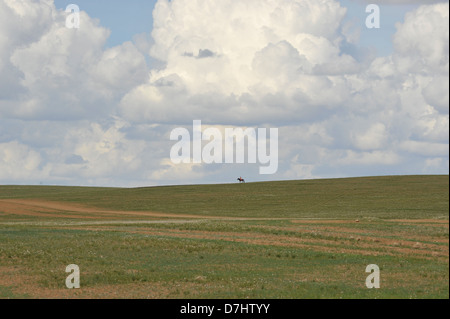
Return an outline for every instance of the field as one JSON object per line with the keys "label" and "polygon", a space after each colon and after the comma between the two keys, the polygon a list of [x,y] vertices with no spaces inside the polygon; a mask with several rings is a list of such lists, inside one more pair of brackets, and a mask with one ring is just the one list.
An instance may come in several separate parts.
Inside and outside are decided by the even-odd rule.
{"label": "field", "polygon": [[[397,176],[236,184],[159,187],[130,189],[41,186],[0,186],[0,298],[159,298],[163,299],[236,298],[449,298],[449,180],[447,176]],[[65,270],[70,263],[80,267],[80,289],[68,289],[64,283],[68,274]],[[380,289],[368,289],[365,284],[368,264],[377,264],[380,269]]]}

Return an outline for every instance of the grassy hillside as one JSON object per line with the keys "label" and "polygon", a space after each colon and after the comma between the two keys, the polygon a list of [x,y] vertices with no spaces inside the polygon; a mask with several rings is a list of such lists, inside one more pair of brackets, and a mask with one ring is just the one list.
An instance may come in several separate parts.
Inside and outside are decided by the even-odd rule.
{"label": "grassy hillside", "polygon": [[126,189],[116,188],[54,187],[50,186],[0,186],[0,199],[13,198],[33,198],[84,204],[91,206],[108,209],[136,211],[158,211],[170,213],[240,217],[328,218],[361,218],[365,217],[386,218],[431,218],[448,216],[449,196],[449,176],[389,176],[387,177],[374,177],[339,179],[270,182],[239,184],[181,186]]}

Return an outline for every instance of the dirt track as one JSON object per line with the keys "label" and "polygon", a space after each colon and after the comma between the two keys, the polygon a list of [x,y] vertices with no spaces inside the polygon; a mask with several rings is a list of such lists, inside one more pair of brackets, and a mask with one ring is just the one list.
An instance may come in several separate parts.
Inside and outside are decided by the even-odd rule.
{"label": "dirt track", "polygon": [[[120,211],[107,210],[75,204],[69,203],[54,202],[38,200],[0,200],[0,212],[15,215],[21,215],[45,217],[64,218],[93,219],[115,219],[122,218],[126,216],[143,217],[150,217],[183,218],[200,218],[199,216],[184,214],[171,214],[156,212]],[[202,218],[213,218],[215,217],[200,217]]]}
{"label": "dirt track", "polygon": [[38,200],[11,199],[5,200],[0,198],[0,214],[3,213],[13,215],[59,218],[70,219],[80,219],[110,220],[121,220],[116,223],[126,223],[122,219],[127,217],[136,218],[140,218],[153,219],[158,218],[187,219],[199,219],[203,220],[207,219],[218,220],[298,220],[307,223],[316,223],[319,221],[322,223],[337,223],[348,222],[348,220],[297,218],[263,218],[231,217],[224,217],[186,214],[173,214],[160,212],[142,211],[123,211],[109,210],[86,206],[77,204]]}

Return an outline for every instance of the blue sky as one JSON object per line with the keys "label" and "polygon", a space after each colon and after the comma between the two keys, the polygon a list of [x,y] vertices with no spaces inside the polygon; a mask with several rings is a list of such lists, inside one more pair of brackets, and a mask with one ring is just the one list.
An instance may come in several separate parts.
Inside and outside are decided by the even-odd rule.
{"label": "blue sky", "polygon": [[[374,46],[377,50],[377,54],[383,56],[390,54],[392,51],[392,44],[391,37],[396,31],[395,23],[403,22],[405,13],[411,11],[419,6],[416,4],[407,4],[397,5],[389,4],[379,5],[380,9],[380,29],[375,28],[371,29],[364,27],[366,18],[369,14],[365,11],[367,3],[359,1],[359,2],[348,0],[340,0],[341,5],[347,8],[347,19],[351,21],[355,20],[361,28],[360,45],[368,47]],[[373,3],[377,3],[375,0]]]}
{"label": "blue sky", "polygon": [[151,32],[153,25],[152,13],[156,0],[131,0],[127,1],[117,0],[55,0],[55,6],[60,9],[65,9],[70,4],[77,4],[82,11],[86,11],[91,17],[99,19],[102,26],[109,28],[111,31],[111,35],[107,43],[108,46],[112,46],[119,45],[124,42],[132,40],[134,35],[146,32],[147,33]]}

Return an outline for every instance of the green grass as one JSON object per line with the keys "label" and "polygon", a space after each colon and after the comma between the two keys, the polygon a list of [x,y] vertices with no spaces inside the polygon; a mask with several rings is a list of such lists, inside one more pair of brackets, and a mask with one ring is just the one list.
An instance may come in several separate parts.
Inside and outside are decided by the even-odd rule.
{"label": "green grass", "polygon": [[244,217],[266,217],[353,218],[371,217],[386,218],[429,218],[446,216],[445,210],[448,206],[448,193],[449,181],[448,176],[387,176],[377,177],[270,182],[238,184],[178,186],[127,189],[111,188],[58,187],[54,186],[0,186],[0,198],[35,198],[80,203],[107,209],[145,211],[161,211],[171,213],[185,213],[201,215]]}
{"label": "green grass", "polygon": [[[394,176],[388,177],[236,184],[182,186],[129,189],[38,186],[0,186],[0,199],[35,199],[74,203],[105,209],[131,211],[157,211],[167,213],[222,217],[279,218],[271,220],[220,220],[204,219],[174,224],[157,223],[99,224],[76,225],[63,222],[92,221],[98,220],[13,215],[4,213],[0,205],[0,298],[39,298],[41,291],[52,297],[163,298],[449,298],[448,225],[434,224],[433,221],[448,221],[449,197],[448,176]],[[80,265],[82,289],[74,293],[65,288],[65,267],[73,263]],[[365,288],[365,267],[373,262],[381,267],[381,289]],[[346,224],[300,223],[295,218],[323,218],[349,220]],[[1,283],[7,271],[17,268],[15,285]],[[392,219],[430,219],[422,223],[400,223]],[[429,248],[413,248],[416,242]],[[55,225],[38,223],[54,220]]]}
{"label": "green grass", "polygon": [[[119,233],[94,233],[87,231],[60,230],[16,229],[6,244],[2,244],[1,255],[9,266],[20,263],[27,274],[37,278],[40,287],[49,289],[63,287],[66,275],[64,266],[75,262],[80,266],[83,289],[110,285],[141,284],[169,289],[167,298],[359,298],[440,298],[448,296],[448,264],[427,260],[413,259],[405,260],[399,257],[381,256],[374,257],[349,254],[339,254],[297,249],[224,242],[216,240],[179,239],[140,235],[126,235]],[[370,290],[364,286],[365,278],[364,267],[374,261],[381,267],[382,279],[382,289]],[[403,274],[415,274],[402,282]],[[121,296],[127,297],[128,293],[122,287]]]}

